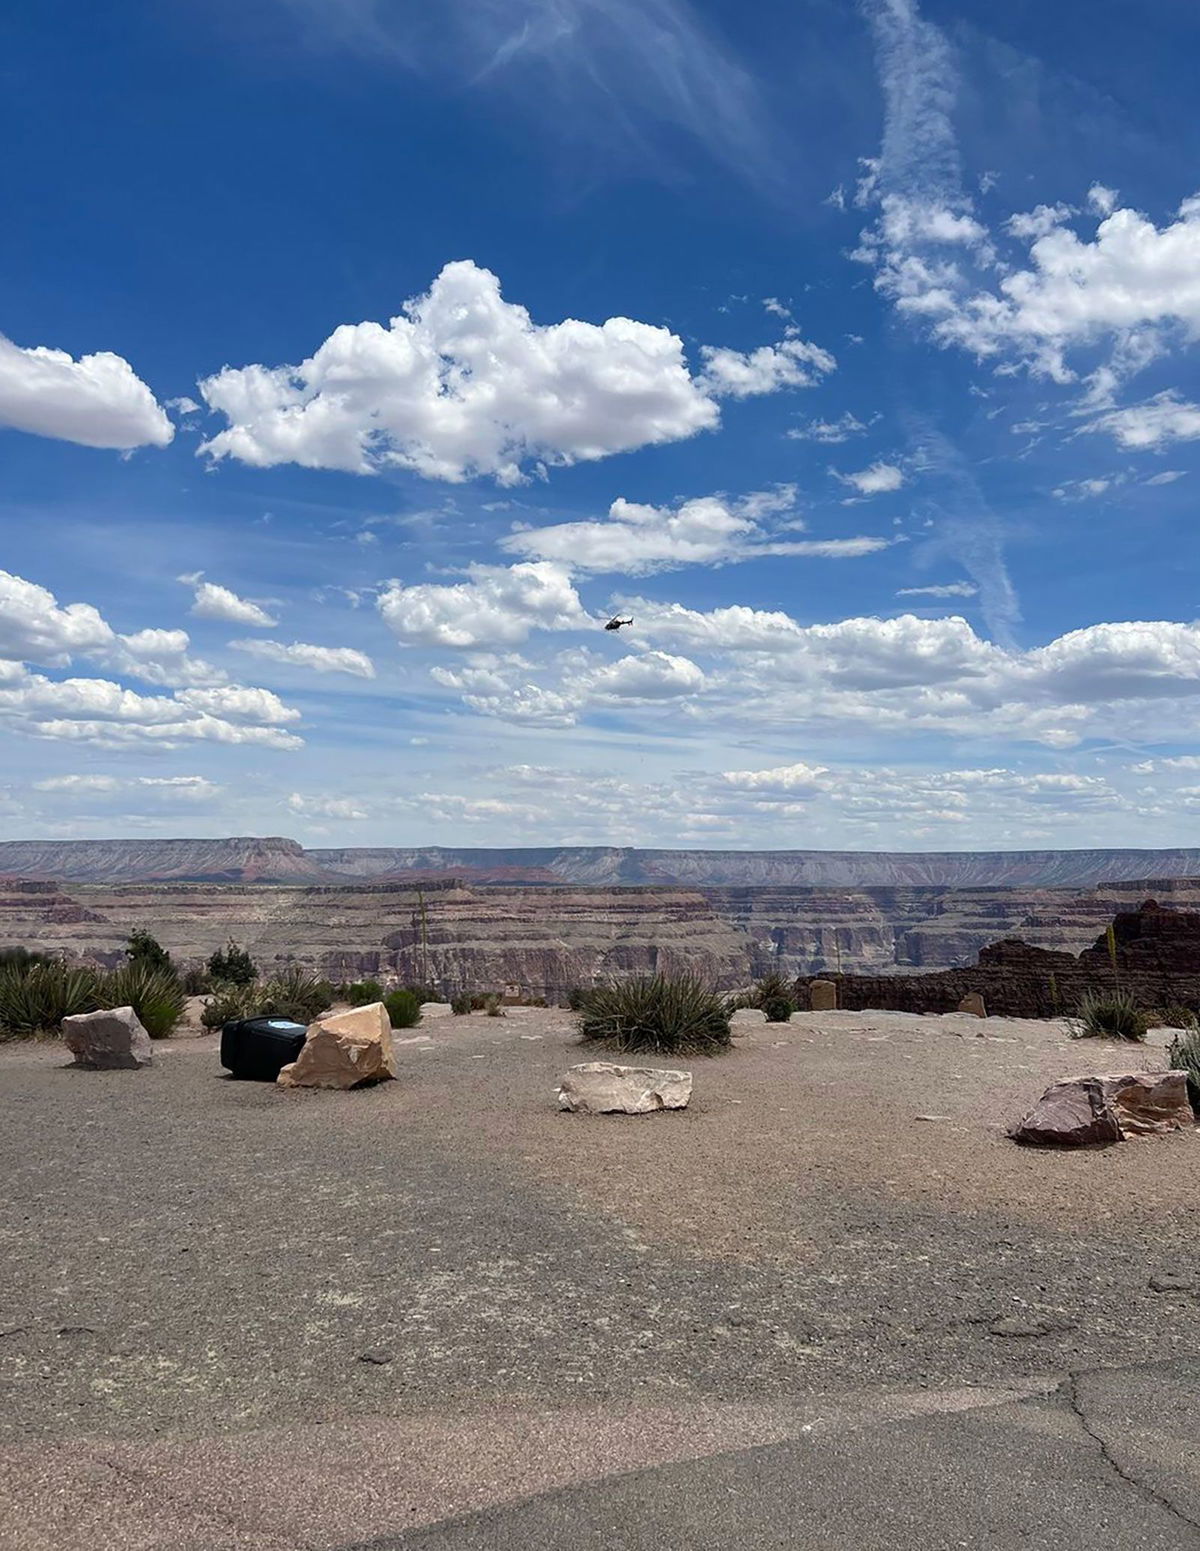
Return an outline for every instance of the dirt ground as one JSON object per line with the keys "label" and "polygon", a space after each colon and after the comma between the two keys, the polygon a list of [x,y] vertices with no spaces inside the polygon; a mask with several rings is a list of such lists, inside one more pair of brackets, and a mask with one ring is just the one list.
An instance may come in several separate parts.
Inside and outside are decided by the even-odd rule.
{"label": "dirt ground", "polygon": [[[953,1404],[984,1390],[1031,1393],[1078,1369],[1194,1355],[1200,1298],[1194,1205],[1200,1197],[1200,1136],[1192,1131],[1086,1153],[1018,1149],[1004,1132],[1053,1080],[1075,1074],[1165,1067],[1166,1030],[1142,1049],[1070,1040],[1063,1024],[895,1014],[804,1014],[776,1027],[739,1014],[734,1051],[697,1064],[690,1108],[635,1118],[562,1113],[554,1093],[567,1064],[596,1056],[576,1043],[569,1013],[515,1007],[503,1018],[431,1016],[398,1043],[399,1081],[352,1093],[292,1092],[227,1079],[212,1034],[163,1042],[144,1072],[90,1073],[67,1068],[55,1043],[0,1045],[0,1440],[0,1480],[21,1517],[0,1522],[0,1548],[27,1551],[87,1545],[192,1548],[341,1544],[330,1526],[302,1541],[250,1533],[233,1512],[227,1532],[212,1529],[214,1483],[237,1476],[244,1508],[289,1451],[312,1457],[311,1495],[371,1446],[412,1455],[403,1514],[393,1500],[372,1533],[423,1523],[621,1462],[790,1436],[812,1409]],[[157,1540],[128,1498],[159,1479],[200,1495],[200,1530],[178,1518]],[[64,1484],[84,1479],[96,1502],[94,1523],[74,1503],[64,1531]]]}

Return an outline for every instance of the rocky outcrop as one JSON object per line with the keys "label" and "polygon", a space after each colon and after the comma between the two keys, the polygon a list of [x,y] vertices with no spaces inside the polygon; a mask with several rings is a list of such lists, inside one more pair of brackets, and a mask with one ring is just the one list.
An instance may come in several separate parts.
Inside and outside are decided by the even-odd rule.
{"label": "rocky outcrop", "polygon": [[343,1012],[328,1014],[310,1026],[305,1043],[296,1060],[280,1069],[277,1081],[280,1086],[350,1089],[394,1078],[396,1070],[390,1021],[383,1005],[377,1002]]}
{"label": "rocky outcrop", "polygon": [[1091,946],[1078,955],[1039,948],[1012,938],[981,949],[973,966],[926,974],[889,976],[838,975],[838,1005],[849,1010],[893,1010],[920,1013],[947,1013],[958,1009],[967,997],[979,995],[990,1014],[1013,1017],[1056,1017],[1073,1012],[1086,991],[1119,988],[1131,993],[1142,1006],[1153,1008],[1178,1004],[1200,1008],[1200,912],[1166,909],[1149,899],[1137,910],[1120,913]]}
{"label": "rocky outcrop", "polygon": [[573,1112],[642,1114],[686,1107],[690,1098],[693,1080],[691,1073],[673,1070],[633,1067],[603,1062],[592,1062],[573,1066],[563,1078],[558,1091],[559,1107]]}
{"label": "rocky outcrop", "polygon": [[1105,1077],[1085,1076],[1053,1084],[1033,1108],[1009,1133],[1013,1140],[1030,1146],[1075,1147],[1105,1145],[1135,1137],[1158,1135],[1194,1127],[1194,1118],[1187,1094],[1186,1074],[1180,1070],[1161,1073],[1140,1073]]}
{"label": "rocky outcrop", "polygon": [[150,1037],[131,1007],[120,1008],[67,1016],[63,1019],[62,1030],[64,1042],[73,1055],[75,1065],[90,1069],[134,1069],[151,1064],[152,1048]]}

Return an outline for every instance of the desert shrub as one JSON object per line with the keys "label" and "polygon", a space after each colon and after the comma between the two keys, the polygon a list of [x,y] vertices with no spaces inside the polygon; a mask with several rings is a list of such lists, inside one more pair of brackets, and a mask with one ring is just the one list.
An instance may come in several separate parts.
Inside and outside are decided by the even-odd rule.
{"label": "desert shrub", "polygon": [[249,954],[230,938],[225,949],[216,951],[208,960],[208,971],[213,981],[226,985],[243,986],[252,984],[256,980],[257,970]]}
{"label": "desert shrub", "polygon": [[206,995],[213,989],[213,980],[207,969],[195,968],[190,968],[181,975],[181,981],[185,994],[189,996]]}
{"label": "desert shrub", "polygon": [[227,983],[216,988],[208,998],[201,1013],[201,1022],[204,1027],[211,1029],[223,1027],[225,1023],[254,1015],[259,1011],[255,1003],[258,992],[257,985],[240,986]]}
{"label": "desert shrub", "polygon": [[402,988],[386,994],[382,1000],[393,1029],[415,1027],[421,1020],[421,1005],[416,992]]}
{"label": "desert shrub", "polygon": [[383,1000],[383,987],[379,981],[371,979],[346,984],[344,988],[345,999],[354,1007],[365,1005]]}
{"label": "desert shrub", "polygon": [[226,984],[219,986],[207,1002],[201,1016],[202,1025],[209,1028],[221,1027],[227,1022],[249,1017],[270,1016],[290,1019],[299,1023],[310,1023],[333,1005],[334,991],[329,982],[314,976],[295,966],[289,966],[265,981],[256,981],[247,985]]}
{"label": "desert shrub", "polygon": [[1171,1069],[1186,1071],[1189,1098],[1194,1112],[1200,1117],[1200,1030],[1194,1024],[1191,1029],[1176,1036],[1168,1048],[1168,1059]]}
{"label": "desert shrub", "polygon": [[573,1011],[578,1012],[583,1009],[591,993],[591,988],[576,986],[569,989],[567,996],[567,1006]]}
{"label": "desert shrub", "polygon": [[20,968],[24,968],[34,964],[51,962],[47,955],[41,954],[19,945],[15,945],[0,949],[0,968],[11,965]]}
{"label": "desert shrub", "polygon": [[469,1015],[474,1009],[472,996],[466,993],[460,993],[451,997],[450,1005],[453,1014],[460,1016]]}
{"label": "desert shrub", "polygon": [[500,1017],[506,1015],[501,996],[497,993],[488,993],[484,996],[482,1010],[490,1017]]}
{"label": "desert shrub", "polygon": [[1080,1002],[1077,1014],[1071,1025],[1070,1032],[1073,1038],[1097,1037],[1139,1042],[1145,1041],[1149,1025],[1145,1013],[1128,993],[1113,991],[1087,992]]}
{"label": "desert shrub", "polygon": [[788,1022],[795,1008],[790,998],[779,996],[773,996],[764,1000],[760,1005],[768,1023],[784,1023]]}
{"label": "desert shrub", "polygon": [[34,959],[26,962],[10,962],[0,966],[0,1028],[6,1036],[14,1037],[59,1029],[65,1016],[96,1010],[101,1004],[98,998],[99,973],[94,969],[84,966],[71,966],[59,960]]}
{"label": "desert shrub", "polygon": [[138,928],[133,931],[127,940],[126,957],[129,962],[153,970],[175,972],[169,952],[148,931]]}
{"label": "desert shrub", "polygon": [[729,1047],[732,1041],[726,1000],[702,979],[691,974],[675,976],[658,975],[612,982],[594,988],[577,1017],[578,1030],[585,1041],[604,1042],[620,1052],[671,1055],[713,1055]]}
{"label": "desert shrub", "polygon": [[101,977],[97,987],[98,1005],[106,1007],[132,1007],[139,1020],[152,1039],[168,1038],[184,1015],[186,999],[182,984],[173,970],[153,967],[146,961],[130,959],[127,963]]}
{"label": "desert shrub", "polygon": [[1200,1025],[1195,1012],[1180,1004],[1169,1004],[1161,1008],[1147,1010],[1146,1015],[1150,1027],[1166,1027],[1184,1030],[1196,1030]]}

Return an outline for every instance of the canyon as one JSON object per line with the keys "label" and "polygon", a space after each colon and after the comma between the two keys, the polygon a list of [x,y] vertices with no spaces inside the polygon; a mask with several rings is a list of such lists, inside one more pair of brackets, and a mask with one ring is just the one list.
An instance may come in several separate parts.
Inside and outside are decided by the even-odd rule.
{"label": "canyon", "polygon": [[[839,973],[901,979],[974,963],[981,949],[1013,937],[1038,950],[1075,954],[1090,946],[1114,915],[1135,910],[1149,896],[1176,910],[1200,911],[1200,877],[1143,877],[1071,887],[898,885],[610,885],[497,881],[439,876],[369,881],[261,881],[251,878],[115,878],[92,882],[10,875],[0,880],[0,945],[18,945],[114,965],[134,927],[150,930],[183,966],[198,965],[231,938],[248,948],[264,974],[292,963],[338,980],[373,974],[451,991],[506,989],[557,1002],[572,988],[612,976],[691,968],[724,989],[738,988],[770,970],[792,977]],[[144,863],[182,867],[231,857],[185,849],[210,842],[130,842]],[[63,846],[110,846],[73,870],[110,871],[121,865],[115,842],[49,842],[36,848],[38,864],[63,859]],[[1048,867],[1065,867],[1064,856],[1118,857],[1127,853],[1027,853],[1051,858]],[[238,863],[251,873],[266,854],[245,842]],[[294,862],[307,869],[312,854],[295,847]],[[1000,857],[1000,871],[1018,865]],[[498,865],[479,866],[494,878]]]}

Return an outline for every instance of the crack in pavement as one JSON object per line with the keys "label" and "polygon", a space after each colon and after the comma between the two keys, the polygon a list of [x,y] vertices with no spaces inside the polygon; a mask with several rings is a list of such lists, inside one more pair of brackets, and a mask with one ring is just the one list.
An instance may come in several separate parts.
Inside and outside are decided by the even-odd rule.
{"label": "crack in pavement", "polygon": [[1164,1508],[1183,1523],[1194,1529],[1200,1530],[1200,1521],[1192,1518],[1167,1496],[1133,1474],[1121,1464],[1111,1451],[1106,1440],[1089,1419],[1080,1396],[1080,1381],[1086,1378],[1086,1371],[1071,1370],[1058,1389],[1086,1435],[1096,1444],[1102,1458],[1120,1480],[1140,1494],[1144,1498]]}

